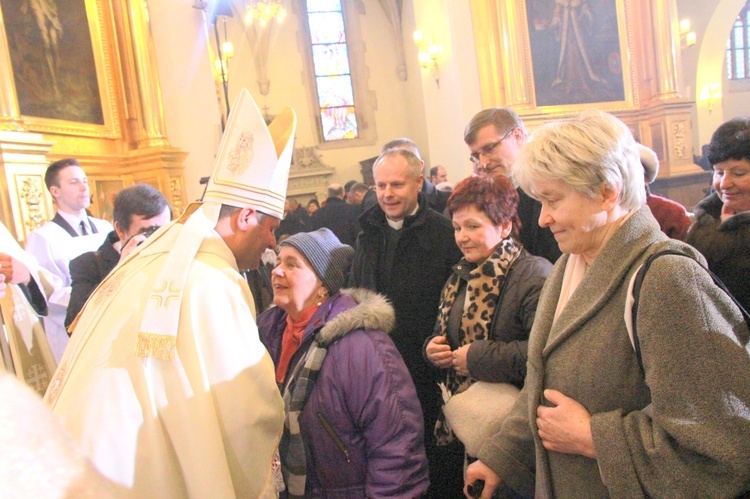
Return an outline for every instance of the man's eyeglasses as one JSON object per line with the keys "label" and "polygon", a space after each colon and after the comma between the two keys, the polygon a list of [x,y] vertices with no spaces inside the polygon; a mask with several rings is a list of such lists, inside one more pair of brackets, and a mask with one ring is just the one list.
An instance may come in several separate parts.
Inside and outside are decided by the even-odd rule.
{"label": "man's eyeglasses", "polygon": [[475,165],[479,165],[481,155],[487,156],[508,137],[512,134],[515,129],[516,128],[512,128],[501,138],[497,141],[488,144],[483,147],[477,152],[471,153],[470,158],[471,162]]}

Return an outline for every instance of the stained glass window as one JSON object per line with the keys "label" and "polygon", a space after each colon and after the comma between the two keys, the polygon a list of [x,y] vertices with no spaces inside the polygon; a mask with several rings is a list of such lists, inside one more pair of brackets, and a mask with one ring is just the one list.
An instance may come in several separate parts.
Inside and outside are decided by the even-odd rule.
{"label": "stained glass window", "polygon": [[734,24],[727,42],[726,64],[729,79],[737,80],[740,79],[750,79],[750,0],[741,11]]}
{"label": "stained glass window", "polygon": [[350,67],[345,24],[342,9],[341,0],[307,0],[307,16],[316,86],[322,135],[323,141],[354,139],[359,137],[352,77]]}

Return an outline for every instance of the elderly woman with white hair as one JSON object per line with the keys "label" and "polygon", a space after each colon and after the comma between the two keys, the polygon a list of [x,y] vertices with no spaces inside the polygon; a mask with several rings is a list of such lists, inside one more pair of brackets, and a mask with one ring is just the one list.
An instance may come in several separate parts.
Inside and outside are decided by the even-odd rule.
{"label": "elderly woman with white hair", "polygon": [[[613,115],[589,111],[569,121],[547,124],[537,131],[514,165],[513,177],[523,190],[543,202],[539,225],[551,228],[562,252],[542,291],[528,345],[528,372],[522,392],[500,431],[485,443],[467,472],[466,487],[478,480],[486,481],[482,497],[489,498],[502,480],[516,491],[539,497],[735,497],[750,487],[750,364],[748,329],[738,308],[701,267],[706,260],[686,244],[667,238],[645,205],[644,175],[635,141],[627,127]],[[641,283],[637,312],[625,308],[632,277],[650,254],[670,249],[684,254],[656,257]],[[636,323],[637,341],[631,343],[625,317]]]}

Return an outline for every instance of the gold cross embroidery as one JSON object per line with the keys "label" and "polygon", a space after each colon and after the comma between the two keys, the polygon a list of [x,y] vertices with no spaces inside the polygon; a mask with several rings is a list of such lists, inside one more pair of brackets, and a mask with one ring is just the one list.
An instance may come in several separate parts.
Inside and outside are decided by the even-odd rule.
{"label": "gold cross embroidery", "polygon": [[168,308],[170,300],[174,300],[179,301],[179,293],[181,292],[181,288],[175,288],[175,281],[164,281],[162,287],[154,289],[148,299],[155,299],[157,309],[162,307],[162,302],[165,309]]}

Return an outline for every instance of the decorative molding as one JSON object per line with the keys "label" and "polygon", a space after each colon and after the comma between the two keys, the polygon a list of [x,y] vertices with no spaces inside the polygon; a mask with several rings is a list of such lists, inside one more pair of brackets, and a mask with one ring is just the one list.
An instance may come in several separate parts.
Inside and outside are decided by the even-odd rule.
{"label": "decorative molding", "polygon": [[687,123],[684,121],[677,121],[672,124],[672,128],[674,140],[674,151],[676,156],[681,159],[686,157],[686,149],[687,127]]}
{"label": "decorative molding", "polygon": [[172,204],[173,219],[184,211],[185,207],[185,198],[184,193],[183,180],[181,176],[177,177],[170,177],[169,186],[169,191]]}
{"label": "decorative molding", "polygon": [[287,189],[287,197],[301,197],[305,196],[308,197],[324,198],[325,189],[330,183],[330,179],[335,172],[334,168],[324,163],[318,153],[318,149],[313,146],[305,147],[295,148],[290,169],[289,179]]}
{"label": "decorative molding", "polygon": [[24,233],[28,233],[40,227],[46,222],[44,206],[44,187],[42,184],[41,177],[37,176],[31,176],[27,177],[18,177],[18,186],[19,198],[26,204],[22,208],[22,212],[26,212],[23,218],[24,226]]}

